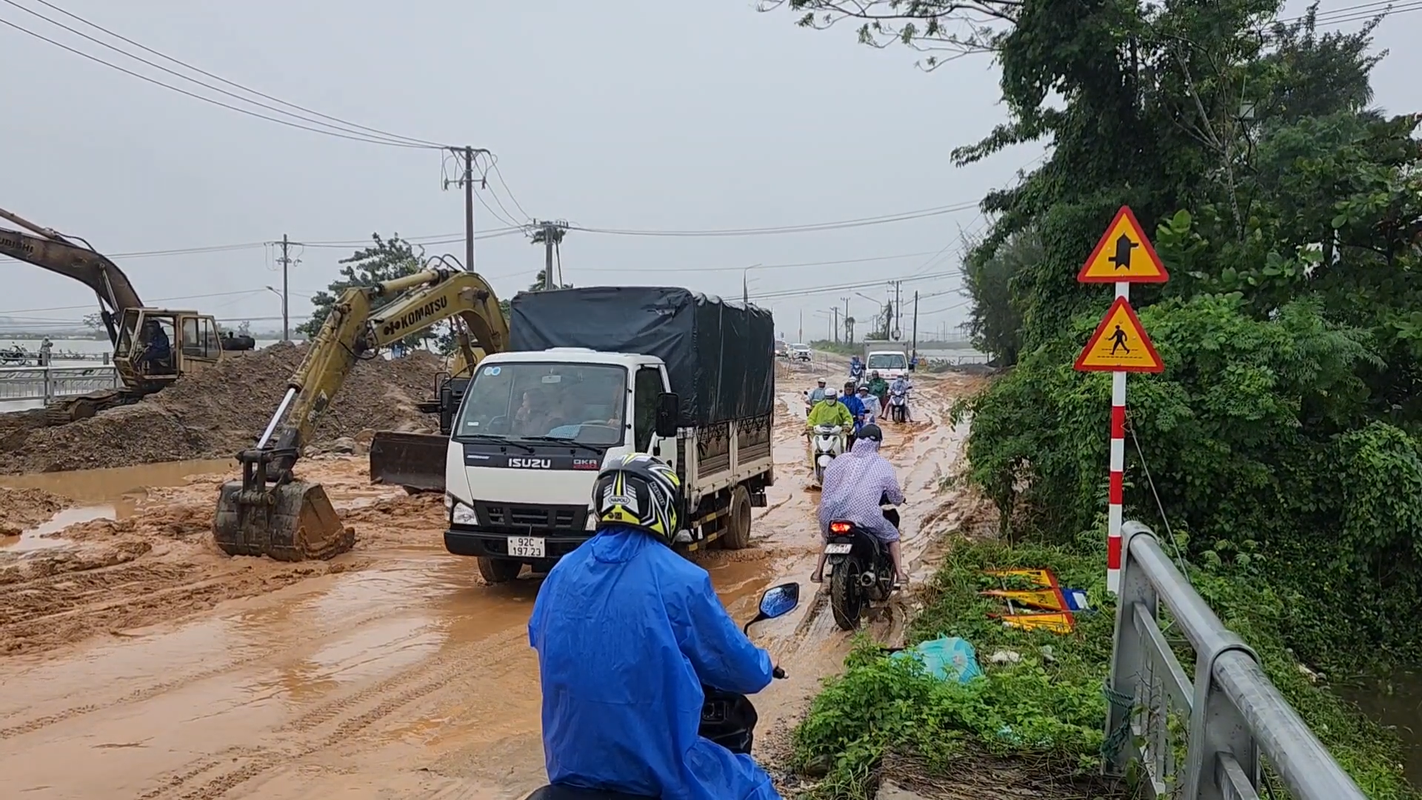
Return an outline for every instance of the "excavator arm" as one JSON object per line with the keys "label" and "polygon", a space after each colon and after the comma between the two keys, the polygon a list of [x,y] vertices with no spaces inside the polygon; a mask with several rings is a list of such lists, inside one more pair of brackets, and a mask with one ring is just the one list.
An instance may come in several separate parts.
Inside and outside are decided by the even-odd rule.
{"label": "excavator arm", "polygon": [[[266,555],[284,561],[327,558],[349,549],[353,543],[320,484],[296,480],[292,472],[303,448],[310,443],[313,426],[332,401],[359,359],[378,357],[379,349],[450,319],[459,318],[485,353],[501,352],[508,344],[509,328],[490,285],[477,274],[455,270],[433,269],[372,286],[350,288],[338,299],[290,381],[283,400],[254,448],[237,455],[243,467],[242,481],[230,481],[221,488],[214,530],[217,545],[230,555]],[[466,336],[461,335],[462,355],[468,364],[475,360]],[[377,311],[371,311],[380,298],[398,297]]]}
{"label": "excavator arm", "polygon": [[122,320],[126,309],[144,307],[132,284],[120,268],[107,258],[91,249],[77,244],[55,231],[38,226],[1,208],[0,217],[32,233],[0,227],[0,254],[37,266],[83,283],[94,291],[101,304],[101,314],[111,341],[116,344],[119,333],[116,320]]}

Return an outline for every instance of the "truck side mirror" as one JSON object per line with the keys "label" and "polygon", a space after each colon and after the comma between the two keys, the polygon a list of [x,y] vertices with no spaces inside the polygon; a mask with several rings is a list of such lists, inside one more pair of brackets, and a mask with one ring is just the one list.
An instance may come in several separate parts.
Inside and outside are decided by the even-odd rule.
{"label": "truck side mirror", "polygon": [[670,438],[675,437],[679,429],[680,405],[679,397],[676,393],[664,392],[658,396],[655,423],[655,432],[659,438]]}

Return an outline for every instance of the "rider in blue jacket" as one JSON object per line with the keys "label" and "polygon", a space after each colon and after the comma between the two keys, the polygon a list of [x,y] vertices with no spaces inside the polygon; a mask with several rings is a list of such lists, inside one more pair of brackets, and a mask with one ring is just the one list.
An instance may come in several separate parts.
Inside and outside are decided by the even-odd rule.
{"label": "rider in blue jacket", "polygon": [[839,401],[846,406],[854,420],[853,432],[848,437],[846,447],[852,448],[856,435],[865,422],[865,409],[863,404],[859,399],[853,382],[846,382],[844,391]]}
{"label": "rider in blue jacket", "polygon": [[724,609],[705,570],[677,554],[669,546],[678,529],[682,493],[678,477],[666,463],[646,454],[629,454],[605,465],[592,492],[598,532],[551,569],[536,599],[528,628],[530,641],[538,654],[543,697],[542,718],[546,768],[552,785],[682,800],[780,800],[768,774],[749,756],[736,754],[697,735],[704,698],[702,684],[749,695],[769,685],[774,669],[768,652],[753,645]]}

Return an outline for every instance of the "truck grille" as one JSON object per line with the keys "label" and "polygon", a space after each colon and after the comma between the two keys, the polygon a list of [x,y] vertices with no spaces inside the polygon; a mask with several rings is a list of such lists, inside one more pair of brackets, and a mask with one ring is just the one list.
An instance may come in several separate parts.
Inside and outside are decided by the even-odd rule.
{"label": "truck grille", "polygon": [[583,530],[586,520],[586,508],[579,506],[545,506],[488,504],[476,503],[476,512],[484,525],[492,527],[505,527],[521,529],[531,528],[549,530]]}

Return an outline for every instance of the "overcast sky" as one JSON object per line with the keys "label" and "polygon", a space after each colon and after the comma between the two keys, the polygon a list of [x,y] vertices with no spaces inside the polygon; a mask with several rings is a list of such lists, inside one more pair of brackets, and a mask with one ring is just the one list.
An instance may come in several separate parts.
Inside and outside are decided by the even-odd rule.
{"label": "overcast sky", "polygon": [[[474,2],[191,2],[51,0],[65,10],[216,75],[322,113],[404,136],[492,150],[508,188],[493,177],[481,196],[501,218],[476,205],[476,229],[489,232],[533,218],[564,218],[585,227],[642,230],[734,229],[834,222],[973,203],[1042,155],[1039,147],[1020,147],[963,170],[949,163],[952,147],[977,140],[1003,119],[995,66],[985,55],[961,59],[930,74],[914,68],[915,53],[858,46],[849,26],[824,33],[796,28],[789,13],[758,14],[749,0]],[[191,307],[266,329],[281,312],[274,249],[259,243],[282,238],[313,242],[366,239],[371,233],[461,237],[463,193],[441,190],[441,153],[343,140],[252,118],[143,82],[0,24],[0,207],[87,240],[105,254],[252,243],[251,247],[164,257],[115,257],[148,304]],[[888,224],[795,234],[734,237],[658,237],[569,232],[562,248],[564,279],[577,285],[667,284],[738,297],[747,264],[752,295],[904,278],[903,291],[938,295],[920,302],[920,332],[961,323],[965,309],[957,290],[960,237],[986,227],[974,206],[961,211]],[[0,315],[73,322],[94,309],[92,293],[77,283],[14,262],[6,263]],[[1382,24],[1377,43],[1394,51],[1375,72],[1376,103],[1393,113],[1420,109],[1422,14],[1402,13]],[[763,299],[791,339],[823,337],[833,304],[867,319],[886,292],[879,286]],[[543,251],[518,234],[478,242],[475,266],[504,297],[526,287],[543,264]],[[19,4],[106,39],[34,0],[3,0],[0,17],[127,68],[226,102],[237,102],[123,57],[21,11]],[[350,247],[302,247],[291,277],[293,318],[331,280]],[[1382,5],[1355,0],[1324,0],[1323,11]],[[799,267],[772,266],[853,259],[881,260]],[[459,241],[427,248],[464,257]]]}

